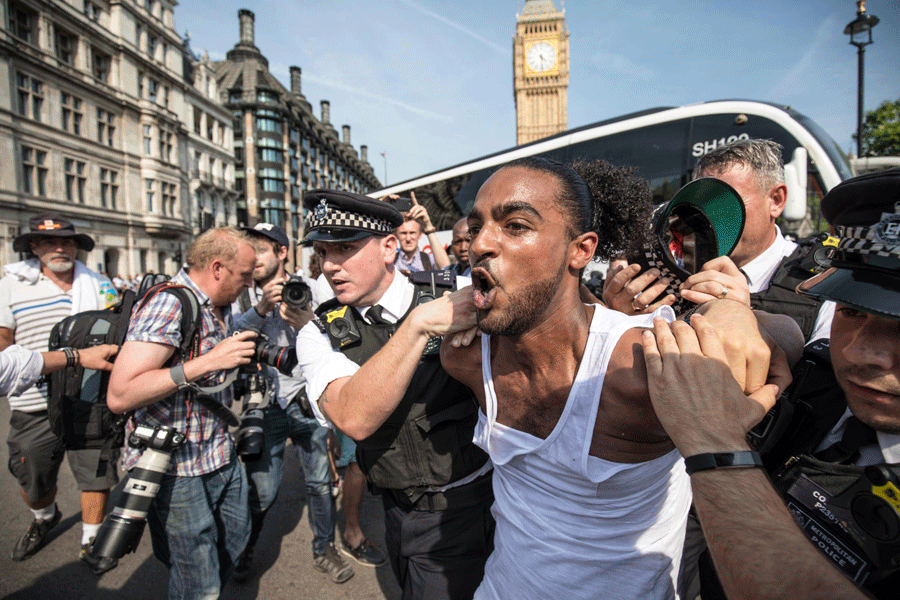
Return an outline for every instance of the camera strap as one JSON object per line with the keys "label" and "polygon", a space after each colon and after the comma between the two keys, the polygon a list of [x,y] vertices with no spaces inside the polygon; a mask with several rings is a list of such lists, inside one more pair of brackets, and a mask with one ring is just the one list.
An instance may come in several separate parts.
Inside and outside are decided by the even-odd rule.
{"label": "camera strap", "polygon": [[231,386],[237,377],[239,368],[235,368],[228,371],[223,382],[215,386],[207,387],[200,386],[195,383],[187,381],[184,372],[183,363],[169,368],[170,376],[177,386],[179,391],[191,391],[195,392],[197,400],[208,410],[231,426],[239,426],[240,421],[237,415],[228,407],[214,400],[212,395]]}

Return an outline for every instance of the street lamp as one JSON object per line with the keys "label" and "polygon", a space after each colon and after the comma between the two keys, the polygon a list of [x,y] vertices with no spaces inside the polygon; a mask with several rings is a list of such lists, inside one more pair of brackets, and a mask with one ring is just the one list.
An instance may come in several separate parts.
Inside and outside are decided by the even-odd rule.
{"label": "street lamp", "polygon": [[872,37],[872,30],[879,22],[879,18],[866,13],[865,0],[857,0],[857,18],[845,27],[844,33],[851,36],[850,43],[858,48],[858,103],[857,126],[857,157],[862,157],[862,134],[863,112],[864,78],[864,59],[865,47],[873,42]]}

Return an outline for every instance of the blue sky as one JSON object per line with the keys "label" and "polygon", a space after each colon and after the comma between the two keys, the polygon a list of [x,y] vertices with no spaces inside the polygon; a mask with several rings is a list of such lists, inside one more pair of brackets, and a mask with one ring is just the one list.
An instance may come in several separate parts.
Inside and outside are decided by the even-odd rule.
{"label": "blue sky", "polygon": [[[254,11],[256,44],[270,62],[270,70],[289,88],[288,66],[297,65],[303,69],[303,91],[318,116],[320,100],[329,99],[333,125],[351,124],[352,144],[369,146],[369,158],[381,183],[395,183],[515,145],[515,108],[512,89],[512,38],[521,1],[372,0],[368,1],[181,0],[174,13],[178,33],[191,32],[192,48],[219,60],[238,42],[238,9]],[[569,128],[648,108],[730,98],[743,98],[783,103],[817,121],[846,152],[856,148],[851,136],[856,126],[857,84],[857,53],[842,29],[857,16],[854,0],[755,0],[751,2],[717,2],[710,0],[642,2],[570,0],[564,4],[570,39]],[[900,0],[868,0],[866,9],[881,20],[865,53],[865,110],[871,110],[883,101],[900,99]]]}

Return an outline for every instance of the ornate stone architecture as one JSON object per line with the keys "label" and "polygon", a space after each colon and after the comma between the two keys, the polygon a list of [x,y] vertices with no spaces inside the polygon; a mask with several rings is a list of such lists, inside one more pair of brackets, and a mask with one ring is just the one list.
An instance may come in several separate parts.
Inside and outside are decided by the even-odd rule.
{"label": "ornate stone architecture", "polygon": [[350,125],[343,125],[341,138],[330,121],[330,102],[321,100],[321,118],[317,118],[301,90],[301,68],[290,66],[290,90],[286,89],[269,71],[268,62],[254,42],[254,14],[248,10],[239,10],[239,41],[223,61],[212,64],[221,101],[232,113],[235,141],[236,177],[238,190],[244,194],[238,205],[238,220],[252,225],[260,221],[273,223],[283,227],[292,239],[300,237],[303,213],[301,195],[304,190],[325,187],[367,193],[382,187],[367,159],[367,146],[361,146],[359,156],[350,141]]}
{"label": "ornate stone architecture", "polygon": [[6,0],[0,4],[0,85],[11,93],[0,94],[0,171],[0,262],[5,263],[21,258],[12,252],[12,240],[34,214],[56,210],[71,219],[79,231],[89,232],[97,243],[93,251],[81,258],[91,267],[115,275],[130,275],[148,270],[174,272],[191,237],[187,171],[185,113],[189,85],[184,81],[182,43],[174,28],[173,0],[119,1]]}
{"label": "ornate stone architecture", "polygon": [[517,130],[517,144],[523,144],[567,130],[567,90],[569,74],[569,34],[565,26],[565,11],[557,9],[553,0],[527,0],[517,18],[513,49],[514,94],[516,108]]}

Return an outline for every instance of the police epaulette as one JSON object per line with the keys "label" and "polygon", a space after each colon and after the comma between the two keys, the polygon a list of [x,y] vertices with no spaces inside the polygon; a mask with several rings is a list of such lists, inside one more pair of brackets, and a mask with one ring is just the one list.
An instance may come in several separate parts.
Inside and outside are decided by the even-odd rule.
{"label": "police epaulette", "polygon": [[321,318],[317,318],[313,320],[314,325],[319,329],[321,333],[325,334],[326,332],[326,328],[324,324],[322,323]]}

